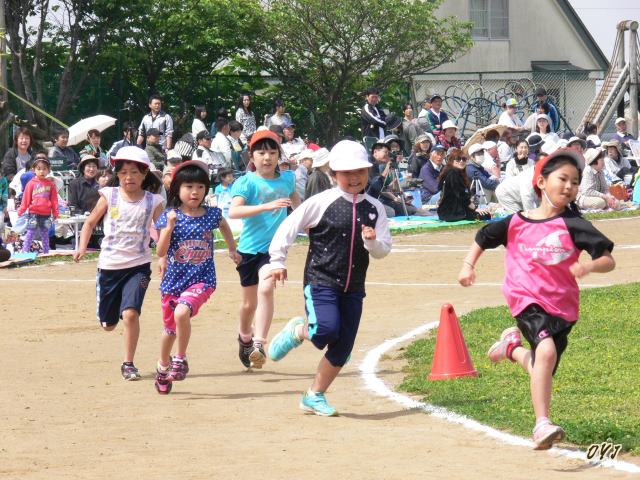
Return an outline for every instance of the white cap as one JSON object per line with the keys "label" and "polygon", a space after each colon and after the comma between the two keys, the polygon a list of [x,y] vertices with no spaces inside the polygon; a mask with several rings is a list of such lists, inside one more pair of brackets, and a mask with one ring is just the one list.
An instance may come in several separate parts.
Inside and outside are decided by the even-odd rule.
{"label": "white cap", "polygon": [[485,141],[482,145],[484,150],[488,150],[497,146],[497,145],[495,142],[491,141]]}
{"label": "white cap", "polygon": [[468,149],[468,151],[469,155],[473,155],[478,152],[482,151],[485,149],[483,144],[481,143],[473,143]]}
{"label": "white cap", "polygon": [[328,156],[331,170],[336,171],[347,171],[356,170],[364,168],[369,168],[373,165],[368,161],[368,155],[365,148],[359,143],[349,140],[344,140],[337,143],[331,150]]}
{"label": "white cap", "polygon": [[306,158],[313,159],[314,157],[314,153],[316,153],[312,150],[307,148],[302,151],[298,154],[294,155],[298,163],[299,162],[304,159],[308,159]]}
{"label": "white cap", "polygon": [[457,130],[458,128],[454,122],[450,120],[446,120],[442,125],[442,129],[443,131],[447,129],[448,128],[453,128]]}
{"label": "white cap", "polygon": [[329,151],[323,147],[313,153],[313,158],[312,168],[317,168],[326,165],[329,161]]}
{"label": "white cap", "polygon": [[551,154],[559,148],[559,147],[555,142],[551,141],[545,141],[543,145],[541,147],[541,151],[550,155]]}
{"label": "white cap", "polygon": [[182,157],[180,153],[173,149],[169,149],[166,154],[167,160],[175,159],[182,160]]}
{"label": "white cap", "polygon": [[623,117],[620,117],[616,118],[616,119],[614,123],[616,125],[621,122],[626,122],[625,118]]}
{"label": "white cap", "polygon": [[127,161],[140,163],[144,165],[148,168],[150,167],[150,161],[146,151],[139,147],[135,146],[127,146],[121,148],[117,151],[116,156],[111,158],[111,164],[115,166],[116,161]]}
{"label": "white cap", "polygon": [[588,136],[587,136],[586,140],[588,141],[586,142],[590,142],[596,147],[601,145],[601,141],[599,137],[597,135],[593,134]]}

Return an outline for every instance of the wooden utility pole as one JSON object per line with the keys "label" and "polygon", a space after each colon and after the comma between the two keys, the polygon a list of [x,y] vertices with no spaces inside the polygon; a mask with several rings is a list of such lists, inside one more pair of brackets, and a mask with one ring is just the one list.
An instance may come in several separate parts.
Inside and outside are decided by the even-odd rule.
{"label": "wooden utility pole", "polygon": [[5,12],[5,0],[0,0],[0,88],[0,110],[4,109],[7,105],[7,80],[6,57],[6,35]]}

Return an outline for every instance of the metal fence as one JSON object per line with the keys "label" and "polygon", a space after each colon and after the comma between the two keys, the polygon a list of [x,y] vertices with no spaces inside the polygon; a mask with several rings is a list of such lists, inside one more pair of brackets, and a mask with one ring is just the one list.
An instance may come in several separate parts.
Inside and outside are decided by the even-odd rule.
{"label": "metal fence", "polygon": [[467,138],[477,129],[492,123],[496,123],[503,110],[502,105],[510,98],[515,98],[518,103],[518,113],[524,121],[532,112],[532,105],[536,102],[535,89],[541,86],[545,88],[549,98],[556,106],[561,117],[559,132],[575,131],[594,98],[598,87],[606,72],[599,70],[595,71],[581,70],[557,71],[447,73],[427,74],[414,77],[412,87],[414,99],[418,103],[436,92],[443,97],[443,109],[454,118],[460,130],[460,137]]}

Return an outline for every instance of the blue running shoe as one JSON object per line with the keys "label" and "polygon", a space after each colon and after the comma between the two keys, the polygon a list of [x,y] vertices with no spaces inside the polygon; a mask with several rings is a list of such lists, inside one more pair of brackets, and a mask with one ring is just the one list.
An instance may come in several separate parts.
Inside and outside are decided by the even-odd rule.
{"label": "blue running shoe", "polygon": [[299,406],[303,410],[313,413],[320,416],[338,416],[337,410],[329,405],[326,400],[324,393],[307,391],[308,392],[303,393]]}
{"label": "blue running shoe", "polygon": [[291,350],[299,346],[304,341],[296,336],[295,332],[297,325],[304,324],[304,319],[301,317],[293,317],[278,334],[274,337],[269,346],[268,352],[270,360],[278,361],[285,357]]}

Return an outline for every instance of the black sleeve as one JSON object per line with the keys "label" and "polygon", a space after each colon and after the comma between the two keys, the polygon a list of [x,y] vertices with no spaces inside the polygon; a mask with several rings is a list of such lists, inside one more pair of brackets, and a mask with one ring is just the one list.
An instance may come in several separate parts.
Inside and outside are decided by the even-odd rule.
{"label": "black sleeve", "polygon": [[573,242],[579,250],[585,250],[594,260],[602,256],[607,251],[612,252],[614,247],[614,243],[598,230],[587,220],[578,216],[572,216],[564,218],[566,224]]}
{"label": "black sleeve", "polygon": [[78,182],[79,179],[74,179],[69,185],[69,192],[68,205],[74,207],[79,208],[78,187],[79,187]]}
{"label": "black sleeve", "polygon": [[364,104],[366,105],[362,108],[361,116],[362,120],[369,124],[384,127],[386,126],[385,119],[385,113],[380,110],[377,111],[380,117],[380,120],[376,118],[370,114],[367,107],[372,108],[368,104]]}
{"label": "black sleeve", "polygon": [[17,171],[16,160],[15,156],[12,154],[14,150],[9,149],[6,153],[3,159],[2,166],[2,174],[7,177],[8,181],[11,181],[15,175]]}
{"label": "black sleeve", "polygon": [[509,216],[501,220],[489,223],[480,229],[477,233],[475,239],[476,242],[483,250],[496,248],[501,245],[505,246],[507,245],[508,231],[509,226],[512,216]]}

